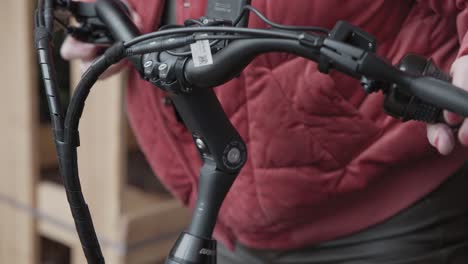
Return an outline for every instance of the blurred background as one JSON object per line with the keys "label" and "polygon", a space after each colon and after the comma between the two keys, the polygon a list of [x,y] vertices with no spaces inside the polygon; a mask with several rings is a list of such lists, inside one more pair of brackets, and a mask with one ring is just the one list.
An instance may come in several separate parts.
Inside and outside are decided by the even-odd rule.
{"label": "blurred background", "polygon": [[[45,263],[49,264],[86,263],[74,227],[59,174],[55,148],[53,144],[49,115],[40,80],[33,43],[33,12],[36,0],[1,0],[0,5],[0,26],[2,37],[0,44],[0,73],[3,95],[0,100],[0,176],[0,263],[14,263],[18,264]],[[125,84],[125,73],[95,85],[87,104],[80,127],[81,146],[79,150],[80,176],[84,193],[91,210],[102,249],[108,263],[161,263],[181,230],[188,224],[189,213],[166,192],[152,172],[140,151],[127,124],[123,105]],[[79,66],[61,60],[58,51],[64,36],[59,31],[55,36],[55,58],[63,105],[67,102],[71,91],[81,76]]]}

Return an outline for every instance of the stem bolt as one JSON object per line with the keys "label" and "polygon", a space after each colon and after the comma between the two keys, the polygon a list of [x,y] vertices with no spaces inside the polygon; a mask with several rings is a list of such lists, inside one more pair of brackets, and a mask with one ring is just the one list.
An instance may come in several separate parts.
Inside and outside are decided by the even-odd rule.
{"label": "stem bolt", "polygon": [[241,152],[238,148],[234,147],[230,149],[227,155],[227,159],[229,163],[234,164],[238,164],[241,160]]}
{"label": "stem bolt", "polygon": [[206,145],[202,139],[198,138],[195,141],[196,145],[198,149],[204,151],[206,149]]}

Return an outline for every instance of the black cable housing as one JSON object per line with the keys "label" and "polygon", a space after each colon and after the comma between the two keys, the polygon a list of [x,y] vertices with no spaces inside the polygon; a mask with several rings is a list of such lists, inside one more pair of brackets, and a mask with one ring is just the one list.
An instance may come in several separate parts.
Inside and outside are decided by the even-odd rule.
{"label": "black cable housing", "polygon": [[82,193],[78,172],[77,157],[77,148],[79,145],[78,126],[80,117],[84,107],[84,101],[89,93],[90,89],[100,75],[111,65],[115,62],[121,60],[124,55],[123,43],[117,43],[114,47],[109,49],[101,58],[97,60],[84,76],[72,100],[65,121],[65,128],[63,115],[57,87],[56,72],[53,64],[51,43],[53,28],[53,0],[39,0],[37,9],[35,13],[35,41],[37,53],[47,97],[48,104],[50,112],[55,143],[58,155],[60,173],[64,182],[67,198],[82,247],[88,263],[95,264],[103,264],[105,263],[94,227],[89,209]]}
{"label": "black cable housing", "polygon": [[44,18],[45,26],[49,31],[51,33],[53,32],[54,20],[54,0],[45,0],[44,7],[44,11],[43,9],[44,14]]}
{"label": "black cable housing", "polygon": [[44,27],[45,25],[43,12],[44,8],[44,0],[38,0],[37,8],[35,12],[35,22],[36,28],[39,27]]}
{"label": "black cable housing", "polygon": [[182,34],[205,33],[224,33],[243,34],[250,35],[253,37],[260,37],[288,39],[298,40],[300,35],[296,33],[284,32],[268,30],[244,28],[230,27],[195,27],[191,28],[178,28],[161,31],[154,32],[142,35],[124,43],[125,47],[128,48],[132,46],[147,40],[164,36]]}
{"label": "black cable housing", "polygon": [[61,141],[63,138],[63,115],[57,87],[58,87],[55,68],[53,67],[52,50],[51,42],[52,38],[51,32],[53,31],[53,28],[47,28],[46,25],[44,15],[44,8],[43,1],[40,0],[36,11],[35,40],[35,45],[38,56],[38,62],[40,66],[42,74],[42,79],[43,81],[52,123],[52,127],[54,132],[54,139]]}
{"label": "black cable housing", "polygon": [[82,110],[77,115],[75,109],[84,107],[84,102],[89,94],[90,88],[98,78],[100,74],[107,68],[102,65],[102,59],[96,61],[81,81],[76,90],[70,103],[66,118],[67,121],[64,128],[64,141],[58,142],[59,160],[62,165],[61,171],[66,191],[67,197],[80,241],[88,263],[105,263],[99,244],[92,220],[90,212],[82,193],[78,170],[77,157],[77,148],[79,144],[78,125]]}
{"label": "black cable housing", "polygon": [[[329,30],[326,28],[314,26],[302,26],[284,25],[276,23],[270,20],[265,16],[258,10],[252,6],[251,5],[248,5],[244,6],[244,12],[245,12],[249,11],[253,13],[258,17],[265,23],[273,28],[292,31],[304,31],[319,32],[325,34],[329,34]],[[238,18],[239,22],[242,19],[243,15],[239,18],[241,19]]]}

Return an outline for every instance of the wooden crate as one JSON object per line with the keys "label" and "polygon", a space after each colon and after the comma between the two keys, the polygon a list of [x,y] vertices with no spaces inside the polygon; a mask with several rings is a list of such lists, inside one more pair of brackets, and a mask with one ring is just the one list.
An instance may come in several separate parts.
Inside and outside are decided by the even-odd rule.
{"label": "wooden crate", "polygon": [[1,177],[0,188],[0,263],[14,263],[25,264],[34,263],[37,258],[36,228],[34,219],[29,215],[35,204],[35,187],[39,168],[37,147],[37,105],[36,68],[33,49],[31,28],[33,24],[32,13],[32,5],[30,0],[2,0],[0,4],[0,31],[2,35],[0,46],[0,88],[2,92],[0,99],[0,121],[2,125],[0,141],[0,173]]}
{"label": "wooden crate", "polygon": [[[38,177],[42,168],[49,168],[57,165],[57,161],[50,128],[39,125],[37,97],[37,66],[32,41],[33,9],[36,1],[26,0],[0,0],[0,28],[4,36],[0,45],[0,56],[4,62],[0,66],[0,76],[3,93],[0,106],[0,120],[4,125],[0,139],[0,167],[2,179],[0,186],[0,263],[31,264],[38,263],[39,234],[64,244],[71,248],[72,256],[72,263],[86,263],[76,233],[62,186],[49,182],[40,182]],[[127,149],[136,147],[136,143],[129,134],[122,105],[125,83],[124,74],[96,84],[87,102],[80,128],[81,144],[79,151],[80,174],[85,197],[92,213],[94,222],[107,263],[155,263],[162,260],[167,254],[175,239],[188,223],[190,214],[175,200],[148,194],[125,184]],[[81,75],[77,65],[72,65],[72,76],[74,87]]]}
{"label": "wooden crate", "polygon": [[[123,198],[123,211],[115,227],[109,236],[104,235],[101,231],[97,230],[103,252],[108,263],[155,263],[163,260],[172,246],[176,237],[187,222],[188,217],[185,210],[181,210],[180,204],[174,200],[147,194],[133,187],[125,187]],[[72,263],[86,263],[74,226],[72,218],[68,212],[69,208],[66,202],[66,196],[62,187],[47,181],[39,184],[38,193],[38,212],[40,212],[38,224],[39,233],[43,236],[54,240],[70,247],[72,251]],[[94,218],[95,224],[100,219]]]}
{"label": "wooden crate", "polygon": [[[126,123],[122,105],[125,85],[125,75],[121,74],[107,80],[96,83],[87,102],[80,126],[80,136],[81,146],[78,151],[79,159],[80,176],[85,197],[92,213],[95,227],[105,256],[108,263],[153,263],[163,260],[178,236],[188,223],[190,217],[188,211],[173,199],[147,194],[135,188],[125,185],[127,149],[136,147],[136,142],[129,144],[128,127]],[[39,216],[38,229],[41,235],[69,246],[72,252],[72,264],[86,263],[73,223],[63,187],[47,182],[42,182],[38,184],[37,199]],[[55,159],[46,155],[54,155],[53,146],[46,144],[40,149],[44,152],[43,166],[53,165]],[[72,64],[72,82],[74,87],[82,75],[77,64]],[[44,129],[41,134],[44,138],[51,137],[50,132]]]}

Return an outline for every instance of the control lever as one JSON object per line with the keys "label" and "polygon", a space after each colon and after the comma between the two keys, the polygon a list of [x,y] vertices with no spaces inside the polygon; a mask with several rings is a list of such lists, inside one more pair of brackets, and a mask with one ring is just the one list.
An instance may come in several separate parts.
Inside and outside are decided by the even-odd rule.
{"label": "control lever", "polygon": [[[384,110],[388,114],[403,121],[413,120],[422,121],[430,123],[445,122],[443,116],[443,109],[426,102],[409,93],[407,89],[402,89],[395,85],[394,85],[385,92]],[[397,66],[400,70],[415,76],[425,76],[432,77],[447,82],[451,83],[451,77],[447,75],[432,62],[431,60],[415,54],[407,54],[400,62]]]}

